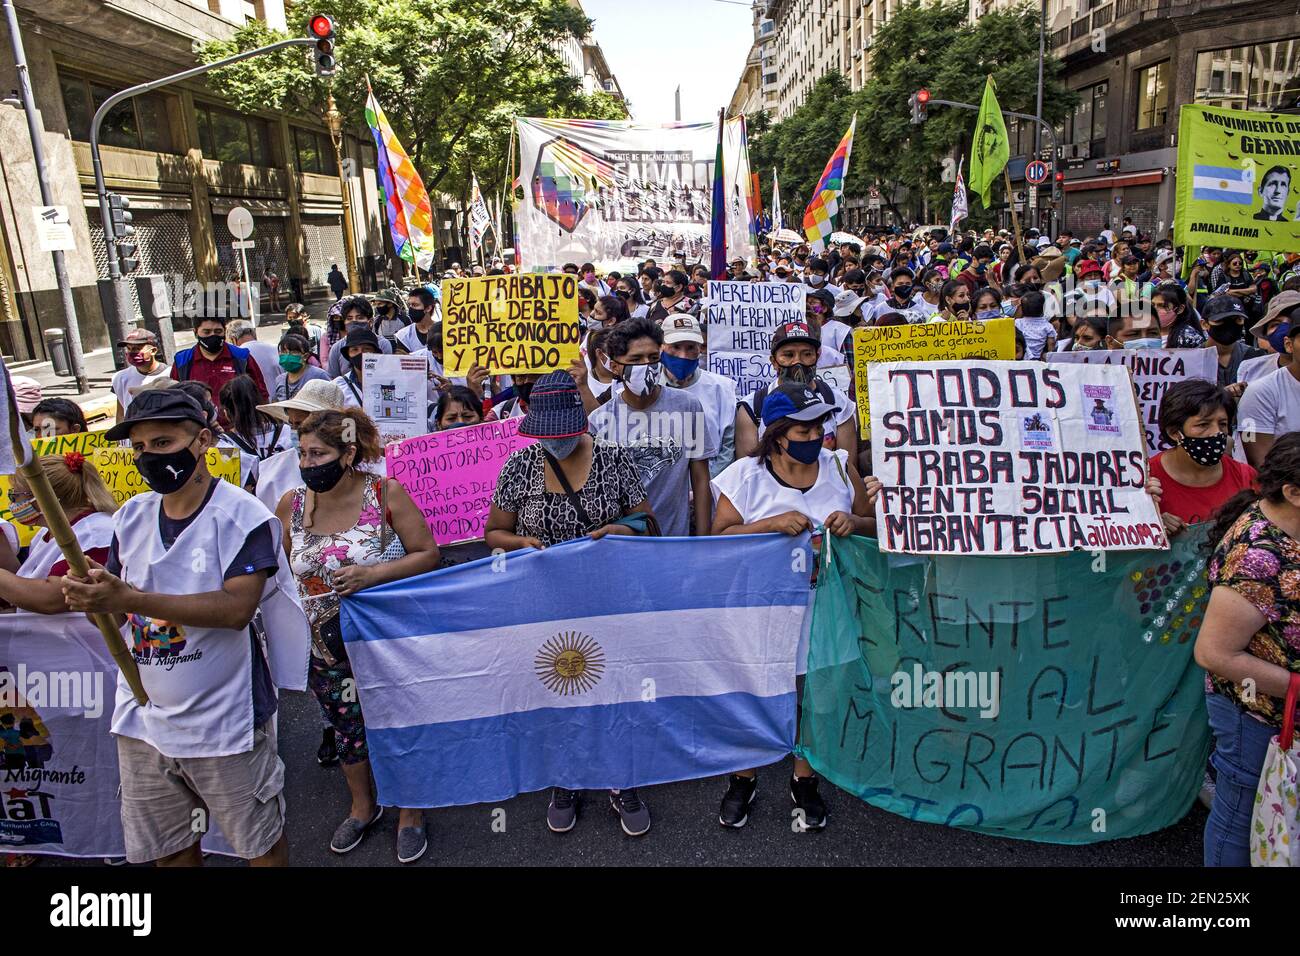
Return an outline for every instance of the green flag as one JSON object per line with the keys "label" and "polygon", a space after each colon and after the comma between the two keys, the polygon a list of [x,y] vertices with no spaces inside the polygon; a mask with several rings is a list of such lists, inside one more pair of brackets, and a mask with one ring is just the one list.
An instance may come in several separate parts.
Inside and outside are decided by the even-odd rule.
{"label": "green flag", "polygon": [[990,187],[1008,162],[1010,154],[1008,137],[1001,110],[996,98],[994,81],[990,74],[987,79],[978,115],[973,142],[969,181],[972,191],[978,194],[987,209],[990,205]]}

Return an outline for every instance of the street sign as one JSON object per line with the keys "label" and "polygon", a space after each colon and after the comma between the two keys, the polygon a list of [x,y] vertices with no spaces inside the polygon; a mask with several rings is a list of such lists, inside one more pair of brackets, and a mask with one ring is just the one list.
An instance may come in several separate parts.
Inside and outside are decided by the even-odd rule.
{"label": "street sign", "polygon": [[240,206],[236,206],[229,211],[227,218],[227,226],[232,236],[239,240],[246,240],[252,235],[254,227],[253,216],[247,208]]}
{"label": "street sign", "polygon": [[1031,186],[1028,190],[1028,208],[1035,211],[1038,207],[1038,190],[1036,186]]}
{"label": "street sign", "polygon": [[1040,185],[1046,181],[1049,175],[1050,170],[1047,164],[1037,159],[1026,164],[1025,171],[1025,178],[1027,182],[1033,185]]}
{"label": "street sign", "polygon": [[232,241],[231,245],[232,249],[239,250],[243,250],[254,249],[256,245],[255,241],[248,239]]}
{"label": "street sign", "polygon": [[67,206],[32,206],[37,231],[39,247],[42,252],[67,251],[75,251],[75,241]]}

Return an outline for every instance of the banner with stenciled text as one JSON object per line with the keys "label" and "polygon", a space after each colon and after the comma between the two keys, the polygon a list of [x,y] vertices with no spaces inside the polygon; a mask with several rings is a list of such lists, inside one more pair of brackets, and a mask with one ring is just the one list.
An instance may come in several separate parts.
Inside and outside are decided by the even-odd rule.
{"label": "banner with stenciled text", "polygon": [[870,367],[876,363],[906,361],[936,361],[971,358],[1015,360],[1015,328],[1013,318],[987,321],[960,320],[858,328],[851,335],[853,365],[860,437],[869,438],[871,417],[867,377]]}
{"label": "banner with stenciled text", "polygon": [[557,273],[549,274],[520,274],[443,280],[442,288],[443,354],[446,375],[466,376],[475,365],[485,367],[490,374],[535,373],[567,369],[578,357],[581,334],[577,306],[577,278],[571,275]]}
{"label": "banner with stenciled text", "polygon": [[[717,127],[715,122],[654,125],[627,121],[531,118],[518,118],[522,199],[516,218],[523,270],[554,269],[568,262],[590,262],[606,267],[628,260],[654,258],[666,266],[669,262],[708,263],[710,255],[711,195],[716,159]],[[728,170],[727,194],[731,197],[736,189],[735,175],[747,175],[747,169]]]}
{"label": "banner with stenciled text", "polygon": [[1127,369],[1116,365],[1051,365],[1038,362],[951,361],[930,363],[888,363],[871,366],[868,377],[871,404],[873,473],[882,483],[876,513],[881,550],[926,554],[979,554],[1020,555],[1083,550],[1167,549],[1164,527],[1154,502],[1145,489],[1147,474],[1145,441]]}
{"label": "banner with stenciled text", "polygon": [[1179,247],[1209,245],[1235,249],[1281,251],[1300,249],[1300,116],[1188,104],[1180,107],[1174,241]]}
{"label": "banner with stenciled text", "polygon": [[1087,351],[1051,352],[1048,356],[1048,362],[1121,365],[1129,370],[1137,393],[1147,450],[1152,455],[1173,446],[1161,432],[1158,422],[1161,399],[1170,385],[1191,379],[1199,379],[1211,382],[1217,382],[1217,352],[1213,349],[1099,349]]}
{"label": "banner with stenciled text", "polygon": [[942,557],[900,560],[879,550],[872,538],[826,536],[815,599],[800,737],[801,750],[818,772],[849,794],[908,819],[1018,839],[1084,845],[1149,833],[1174,824],[1186,814],[1200,790],[1210,738],[1204,704],[1204,674],[1192,657],[1208,598],[1201,526],[1176,537],[1171,550],[1107,554],[1104,562],[1088,552],[1019,558]]}
{"label": "banner with stenciled text", "polygon": [[518,434],[520,417],[426,434],[388,445],[386,451],[387,475],[401,484],[421,511],[438,544],[445,545],[481,539],[500,471],[510,453],[533,443],[533,439]]}

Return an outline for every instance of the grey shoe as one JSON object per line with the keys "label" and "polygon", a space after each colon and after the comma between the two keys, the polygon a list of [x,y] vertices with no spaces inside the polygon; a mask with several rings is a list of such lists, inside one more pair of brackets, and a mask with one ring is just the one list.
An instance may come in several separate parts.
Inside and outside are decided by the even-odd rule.
{"label": "grey shoe", "polygon": [[547,812],[547,825],[550,830],[557,833],[563,833],[572,830],[576,823],[577,811],[577,792],[558,787],[553,789]]}
{"label": "grey shoe", "polygon": [[361,821],[349,816],[337,827],[330,841],[330,848],[334,853],[343,854],[349,852],[360,844],[367,831],[377,823],[383,815],[384,810],[383,806],[377,806],[375,814],[369,822]]}
{"label": "grey shoe", "polygon": [[610,790],[610,799],[611,807],[619,816],[622,829],[629,836],[643,836],[650,828],[651,822],[649,809],[639,798],[636,789],[626,789],[619,791]]}
{"label": "grey shoe", "polygon": [[399,862],[405,864],[414,862],[423,856],[428,847],[428,843],[425,829],[423,825],[418,826],[400,827],[397,836],[397,858]]}

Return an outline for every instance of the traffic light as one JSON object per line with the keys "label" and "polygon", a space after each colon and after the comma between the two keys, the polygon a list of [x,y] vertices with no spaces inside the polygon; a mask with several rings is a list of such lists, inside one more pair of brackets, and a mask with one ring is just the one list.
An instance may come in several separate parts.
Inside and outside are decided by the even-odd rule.
{"label": "traffic light", "polygon": [[911,110],[911,123],[918,126],[927,120],[927,107],[930,100],[930,94],[928,89],[923,88],[909,97],[909,103]]}
{"label": "traffic light", "polygon": [[119,261],[119,266],[123,275],[129,274],[139,268],[138,245],[133,239],[135,232],[129,199],[119,194],[109,193],[107,197],[114,244]]}
{"label": "traffic light", "polygon": [[316,38],[314,58],[316,76],[329,77],[334,75],[337,65],[334,49],[335,28],[331,17],[323,15],[312,16],[309,26],[309,33]]}
{"label": "traffic light", "polygon": [[1054,176],[1053,200],[1059,202],[1062,194],[1065,175],[1063,171],[1057,171]]}

